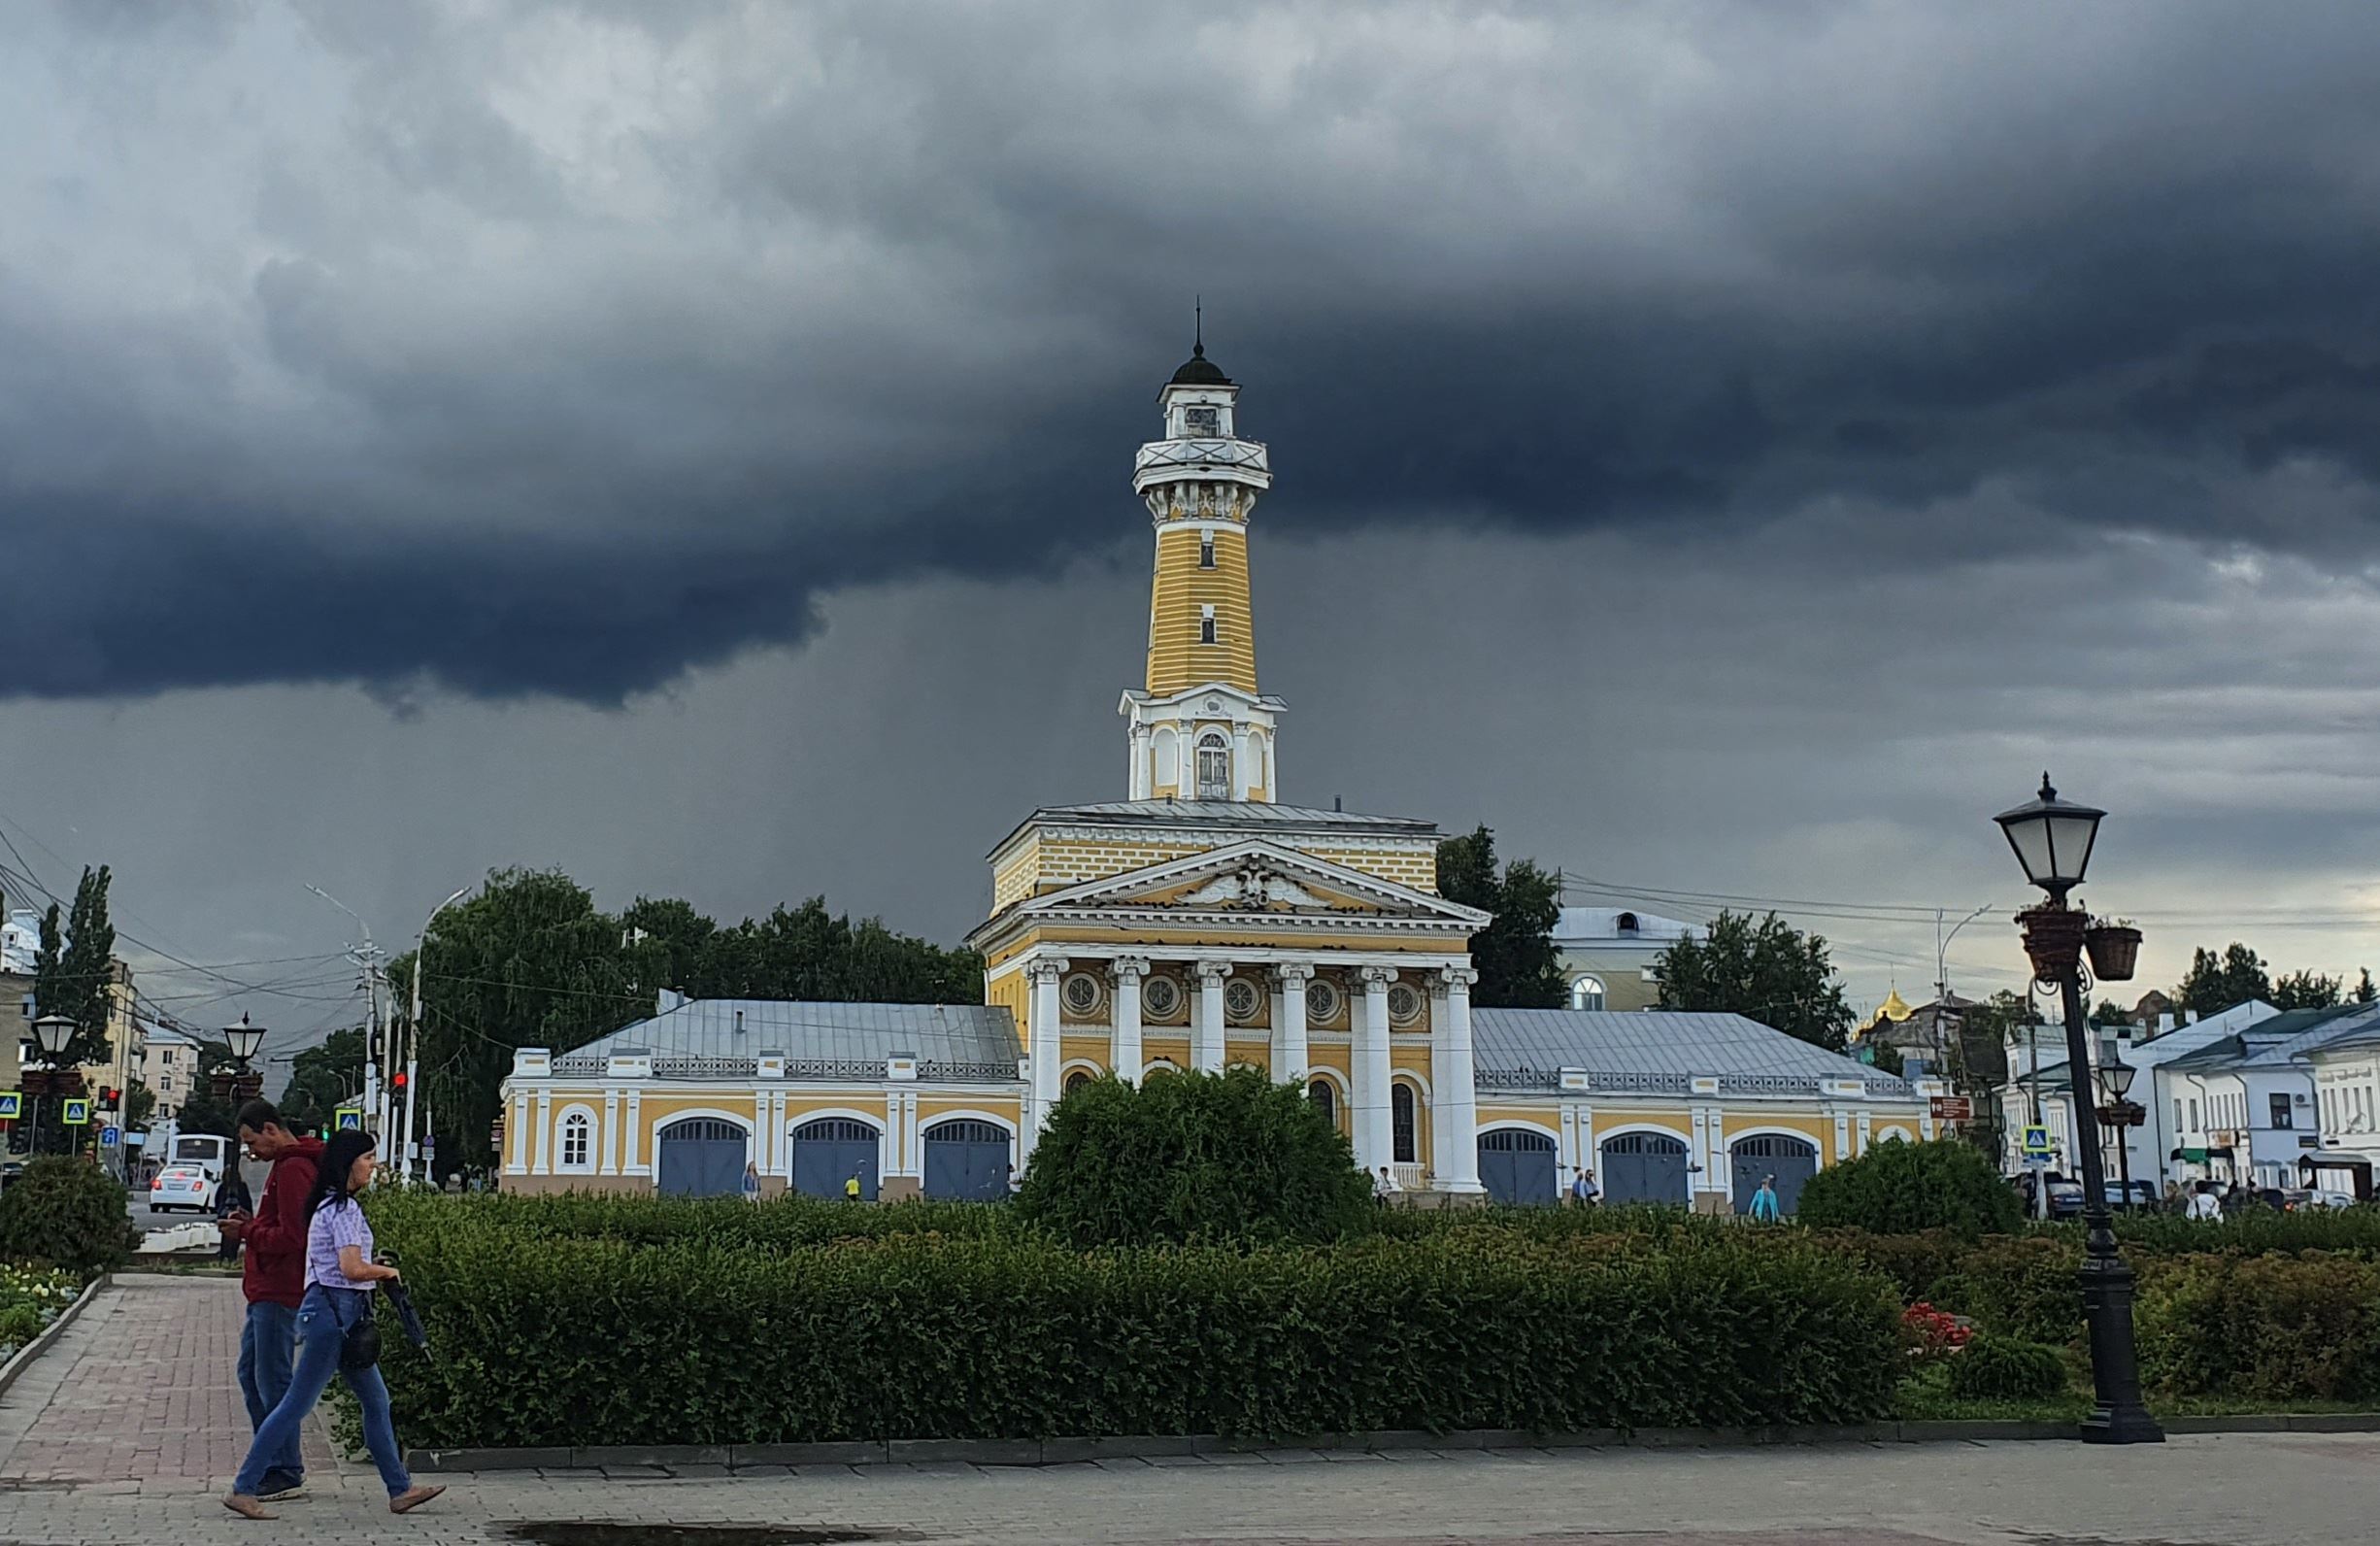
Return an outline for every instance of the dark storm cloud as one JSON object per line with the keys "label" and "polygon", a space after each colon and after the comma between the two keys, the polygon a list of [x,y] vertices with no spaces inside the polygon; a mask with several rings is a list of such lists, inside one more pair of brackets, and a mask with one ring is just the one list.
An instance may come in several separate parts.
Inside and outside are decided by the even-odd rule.
{"label": "dark storm cloud", "polygon": [[496,8],[193,8],[178,25],[67,6],[0,63],[0,128],[34,151],[0,172],[0,515],[18,575],[48,593],[105,595],[106,605],[0,614],[17,693],[95,697],[216,684],[327,680],[612,701],[747,648],[807,638],[821,595],[922,572],[1013,575],[1116,540],[1125,448],[1149,431],[1149,395],[1182,351],[1187,295],[1209,295],[1215,357],[1249,385],[1247,426],[1281,446],[1278,530],[1458,522],[1545,534],[1608,525],[1706,544],[1800,513],[1830,549],[1907,571],[1992,560],[2060,521],[2371,560],[2380,421],[2380,272],[2372,267],[2380,18],[2356,11],[2271,17],[2144,6],[2032,14],[1817,4],[1749,11],[1309,6],[687,9],[527,3]]}

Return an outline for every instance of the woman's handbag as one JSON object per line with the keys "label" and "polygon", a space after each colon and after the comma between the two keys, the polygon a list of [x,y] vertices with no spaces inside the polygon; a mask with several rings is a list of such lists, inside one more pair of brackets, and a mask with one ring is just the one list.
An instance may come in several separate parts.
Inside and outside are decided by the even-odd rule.
{"label": "woman's handbag", "polygon": [[353,1372],[376,1366],[381,1355],[381,1338],[374,1307],[368,1298],[357,1320],[345,1330],[340,1359],[340,1367],[343,1371]]}

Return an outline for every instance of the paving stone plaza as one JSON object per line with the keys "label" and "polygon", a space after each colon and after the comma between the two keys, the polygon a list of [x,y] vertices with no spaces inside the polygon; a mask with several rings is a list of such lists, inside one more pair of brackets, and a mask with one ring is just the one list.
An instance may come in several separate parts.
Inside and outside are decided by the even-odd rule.
{"label": "paving stone plaza", "polygon": [[[391,1518],[368,1463],[338,1459],[321,1430],[308,1437],[311,1494],[267,1525],[236,1520],[218,1503],[248,1436],[232,1374],[241,1302],[236,1283],[130,1275],[109,1289],[0,1401],[0,1542],[10,1546],[136,1546],[311,1539],[356,1545],[570,1540],[534,1527],[560,1521],[680,1526],[739,1523],[852,1532],[850,1537],[968,1542],[1421,1542],[1458,1540],[1627,1546],[2361,1546],[2374,1538],[2380,1434],[2204,1435],[2119,1453],[2062,1443],[1835,1446],[1726,1451],[1421,1451],[1390,1456],[1290,1451],[1039,1467],[898,1465],[834,1466],[714,1478],[584,1472],[456,1475],[447,1496],[411,1518]],[[687,1538],[654,1534],[652,1546],[693,1546]]]}

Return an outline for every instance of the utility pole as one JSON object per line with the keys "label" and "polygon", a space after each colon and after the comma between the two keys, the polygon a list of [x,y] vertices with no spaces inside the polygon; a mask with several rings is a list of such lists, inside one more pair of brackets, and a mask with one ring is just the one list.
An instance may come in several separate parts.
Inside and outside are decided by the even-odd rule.
{"label": "utility pole", "polygon": [[363,936],[362,945],[351,948],[350,957],[365,973],[364,983],[369,998],[369,1023],[366,1044],[364,1105],[372,1115],[375,1132],[385,1146],[389,1129],[389,1112],[381,1075],[382,1068],[388,1066],[384,1039],[387,1030],[381,1010],[381,990],[385,977],[381,963],[385,954],[373,941],[369,924],[355,912],[318,887],[309,884],[306,889],[356,922]]}
{"label": "utility pole", "polygon": [[457,890],[431,911],[418,935],[413,964],[411,1011],[406,1027],[407,1043],[405,1062],[405,1127],[400,1156],[400,1174],[410,1178],[413,1171],[416,1126],[414,1122],[419,1052],[423,1013],[423,958],[426,949],[426,935],[440,914],[469,893],[472,888],[466,886]]}

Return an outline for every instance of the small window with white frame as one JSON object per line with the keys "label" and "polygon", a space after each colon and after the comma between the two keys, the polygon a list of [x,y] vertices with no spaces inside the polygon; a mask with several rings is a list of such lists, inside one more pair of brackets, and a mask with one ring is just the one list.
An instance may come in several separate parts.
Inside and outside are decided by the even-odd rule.
{"label": "small window with white frame", "polygon": [[1226,799],[1230,797],[1229,744],[1220,732],[1210,731],[1202,735],[1197,744],[1197,794],[1200,799]]}
{"label": "small window with white frame", "polygon": [[1199,565],[1202,569],[1213,569],[1217,568],[1215,536],[1209,532],[1201,535]]}
{"label": "small window with white frame", "polygon": [[1605,985],[1601,977],[1587,972],[1575,978],[1571,984],[1570,1007],[1575,1010],[1602,1011],[1606,1004]]}
{"label": "small window with white frame", "polygon": [[562,1124],[560,1146],[560,1164],[565,1169],[585,1169],[590,1166],[591,1143],[591,1123],[586,1113],[574,1111],[566,1115]]}
{"label": "small window with white frame", "polygon": [[1220,408],[1212,405],[1190,405],[1184,409],[1184,432],[1188,437],[1215,437],[1220,435]]}
{"label": "small window with white frame", "polygon": [[1211,604],[1202,604],[1200,623],[1200,643],[1207,645],[1218,643],[1216,612],[1215,605]]}

